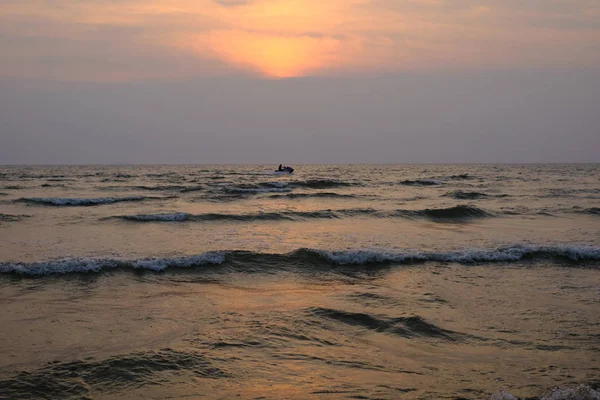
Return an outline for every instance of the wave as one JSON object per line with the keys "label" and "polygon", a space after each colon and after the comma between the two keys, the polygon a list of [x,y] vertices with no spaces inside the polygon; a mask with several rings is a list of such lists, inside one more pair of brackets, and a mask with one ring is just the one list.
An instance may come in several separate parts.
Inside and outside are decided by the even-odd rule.
{"label": "wave", "polygon": [[443,329],[427,322],[419,316],[402,317],[392,318],[363,313],[357,313],[320,307],[309,310],[312,315],[342,323],[380,332],[384,332],[404,337],[412,337],[417,336],[444,339],[454,341],[460,334],[447,330]]}
{"label": "wave", "polygon": [[307,198],[354,198],[358,197],[357,195],[347,194],[341,194],[333,192],[319,192],[315,193],[291,193],[280,195],[282,194],[275,194],[268,197],[273,198],[288,198],[292,199]]}
{"label": "wave", "polygon": [[199,255],[165,258],[145,258],[132,260],[109,258],[72,258],[24,263],[25,262],[8,262],[0,263],[0,273],[12,273],[27,276],[93,272],[109,269],[143,269],[159,272],[171,268],[190,268],[209,265],[229,264],[241,269],[259,271],[268,268],[296,268],[296,269],[345,266],[410,265],[433,262],[440,263],[452,263],[468,265],[487,263],[509,263],[545,260],[575,262],[575,267],[580,267],[580,262],[597,263],[600,259],[600,246],[572,245],[541,245],[515,246],[492,249],[470,249],[442,252],[390,250],[349,250],[337,251],[314,249],[301,249],[285,254],[256,253],[247,251],[221,251],[207,252]]}
{"label": "wave", "polygon": [[245,222],[254,221],[300,221],[308,219],[337,219],[350,216],[368,215],[378,213],[373,209],[343,209],[341,210],[296,211],[270,212],[264,212],[240,214],[207,213],[194,215],[182,212],[167,214],[157,214],[122,216],[117,216],[112,218],[143,222],[180,221],[241,221]]}
{"label": "wave", "polygon": [[187,193],[191,192],[202,191],[206,189],[204,186],[187,186],[189,187],[185,187],[179,191],[182,193]]}
{"label": "wave", "polygon": [[466,192],[458,190],[457,191],[449,192],[441,196],[448,197],[452,197],[458,199],[478,199],[487,198],[489,195],[479,192]]}
{"label": "wave", "polygon": [[145,175],[146,177],[153,178],[173,177],[179,177],[179,173],[175,172],[167,172],[165,173],[149,173]]}
{"label": "wave", "polygon": [[584,189],[568,188],[552,188],[548,189],[541,189],[545,193],[536,197],[543,198],[550,198],[573,197],[587,198],[594,199],[599,199],[598,194],[600,194],[600,188],[588,188]]}
{"label": "wave", "polygon": [[[215,171],[216,173],[221,175],[224,176],[288,176],[292,175],[288,173],[283,173],[278,171],[274,171],[254,172],[241,172],[221,171]],[[206,171],[209,172],[211,171]]]}
{"label": "wave", "polygon": [[215,193],[215,197],[220,198],[223,192],[229,195],[224,200],[231,200],[231,196],[232,194],[241,196],[254,195],[265,193],[273,193],[290,192],[292,189],[288,187],[288,182],[264,182],[256,184],[249,184],[229,185],[225,186],[221,184],[217,186],[219,190],[211,190],[211,193]]}
{"label": "wave", "polygon": [[122,216],[116,217],[122,219],[136,221],[144,222],[157,221],[185,221],[189,219],[192,215],[188,213],[182,212],[178,212],[176,213],[150,214],[145,214],[126,216]]}
{"label": "wave", "polygon": [[65,178],[71,180],[70,176],[65,175],[61,174],[31,174],[25,173],[17,176],[17,179],[29,180],[38,179],[55,180],[59,180]]}
{"label": "wave", "polygon": [[112,175],[114,178],[123,179],[129,179],[138,177],[138,175],[129,174],[123,173],[116,173]]}
{"label": "wave", "polygon": [[433,179],[419,179],[415,180],[405,180],[400,182],[401,185],[416,186],[431,186],[442,185],[445,183],[441,181]]}
{"label": "wave", "polygon": [[21,399],[46,398],[75,399],[88,399],[95,398],[97,393],[110,393],[115,394],[127,389],[140,386],[143,382],[153,382],[157,380],[156,376],[161,373],[179,373],[183,371],[189,371],[198,378],[210,378],[214,379],[228,377],[226,373],[217,367],[203,354],[191,351],[180,351],[168,348],[164,348],[157,351],[150,351],[122,354],[100,360],[91,358],[66,362],[50,362],[31,371],[23,371],[12,376],[4,376],[0,381],[0,391],[2,398]]}
{"label": "wave", "polygon": [[6,214],[0,213],[0,223],[5,222],[17,222],[23,220],[23,219],[31,217],[30,215],[20,215]]}
{"label": "wave", "polygon": [[224,253],[214,252],[209,252],[200,255],[168,258],[146,258],[134,260],[129,260],[105,258],[74,258],[57,260],[26,263],[0,263],[0,273],[13,273],[31,276],[76,273],[98,272],[102,270],[121,268],[138,269],[143,269],[157,272],[162,271],[168,268],[189,268],[211,264],[221,264],[225,259]]}
{"label": "wave", "polygon": [[109,182],[127,182],[127,180],[126,179],[118,178],[103,178],[100,182],[104,183]]}
{"label": "wave", "polygon": [[120,202],[129,202],[149,200],[167,199],[172,197],[161,197],[139,196],[131,196],[127,197],[116,197],[94,198],[21,198],[14,201],[29,203],[39,205],[62,206],[93,206],[117,203]]}
{"label": "wave", "polygon": [[285,188],[289,185],[288,184],[287,182],[273,181],[275,182],[266,182],[259,184],[262,186],[280,188]]}
{"label": "wave", "polygon": [[0,189],[5,190],[17,190],[26,189],[27,187],[20,185],[6,185],[2,187],[0,187]]}
{"label": "wave", "polygon": [[454,207],[435,209],[413,210],[398,210],[389,214],[391,216],[422,217],[435,220],[455,220],[477,218],[491,217],[492,214],[482,209],[473,206],[459,205]]}
{"label": "wave", "polygon": [[594,207],[590,208],[584,209],[577,211],[579,213],[595,215],[600,215],[600,207]]}
{"label": "wave", "polygon": [[298,181],[293,181],[289,183],[291,186],[298,187],[314,189],[327,189],[332,188],[343,187],[362,186],[362,184],[354,182],[349,182],[336,180],[320,179],[310,179],[312,180]]}
{"label": "wave", "polygon": [[254,194],[276,192],[288,192],[292,189],[285,187],[263,187],[257,186],[245,185],[243,186],[227,186],[223,188],[223,190],[230,193],[247,194]]}
{"label": "wave", "polygon": [[456,180],[466,180],[475,179],[475,177],[466,173],[462,174],[451,175],[449,178],[449,179]]}
{"label": "wave", "polygon": [[138,221],[252,221],[275,221],[279,220],[296,221],[311,219],[339,219],[347,217],[372,216],[380,218],[403,217],[423,217],[435,220],[477,218],[491,216],[488,212],[475,207],[463,206],[457,206],[452,208],[442,209],[408,210],[380,211],[370,208],[344,209],[336,210],[299,211],[267,212],[240,214],[232,214],[210,213],[194,215],[185,213],[140,215],[126,216],[118,216],[115,218]]}
{"label": "wave", "polygon": [[[125,187],[126,188],[131,188],[140,190],[157,191],[182,191],[182,192],[187,189],[188,189],[188,187],[180,185],[163,185],[157,186],[137,185],[139,186]],[[118,188],[122,188],[124,187],[120,187]]]}
{"label": "wave", "polygon": [[65,187],[65,184],[52,184],[46,183],[39,186],[42,187],[47,188],[52,187]]}
{"label": "wave", "polygon": [[312,219],[339,219],[351,217],[363,217],[368,216],[378,218],[425,218],[435,221],[458,220],[491,217],[490,213],[476,207],[459,205],[454,207],[438,209],[381,211],[370,208],[360,208],[329,210],[265,212],[236,214],[217,213],[193,214],[182,212],[163,214],[148,214],[116,216],[111,218],[143,222],[182,221],[196,221],[200,222],[211,221],[240,221],[244,222],[259,221],[300,221]]}
{"label": "wave", "polygon": [[378,263],[390,263],[407,264],[427,262],[431,261],[467,264],[491,262],[512,262],[530,259],[551,258],[556,257],[576,261],[600,261],[600,247],[571,245],[547,246],[532,245],[528,246],[515,246],[489,250],[481,249],[474,249],[446,252],[400,252],[393,250],[389,251],[369,250],[341,251],[301,250],[298,252],[305,252],[309,255],[315,255],[333,264],[340,265],[360,265]]}
{"label": "wave", "polygon": [[227,202],[234,201],[246,198],[247,193],[218,193],[210,192],[212,193],[207,193],[200,196],[194,198],[194,200],[198,200],[210,202]]}
{"label": "wave", "polygon": [[159,192],[161,191],[186,193],[190,192],[206,190],[204,186],[196,186],[174,185],[159,185],[155,186],[145,185],[136,185],[132,186],[124,185],[115,185],[111,186],[102,186],[96,187],[100,190],[109,191],[124,191],[139,190]]}

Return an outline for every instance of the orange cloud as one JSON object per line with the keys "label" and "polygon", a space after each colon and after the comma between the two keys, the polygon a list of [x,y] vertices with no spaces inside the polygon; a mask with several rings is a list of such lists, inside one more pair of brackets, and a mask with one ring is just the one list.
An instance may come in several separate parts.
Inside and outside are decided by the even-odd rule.
{"label": "orange cloud", "polygon": [[[22,0],[10,3],[0,9],[0,35],[13,38],[0,45],[1,54],[14,66],[9,73],[19,75],[24,68],[17,67],[24,62],[34,71],[46,71],[44,59],[56,59],[75,70],[84,69],[78,65],[87,60],[107,76],[132,74],[132,79],[137,78],[135,71],[147,71],[148,59],[157,65],[161,75],[179,77],[182,70],[193,75],[216,75],[242,69],[265,76],[281,78],[330,73],[358,73],[406,69],[470,67],[489,65],[514,67],[531,65],[562,64],[598,65],[599,30],[591,28],[598,14],[598,7],[590,5],[588,0],[573,0],[567,11],[564,6],[539,9],[524,4],[516,6],[482,0],[478,2],[451,2],[447,0],[123,0],[95,0],[91,2],[56,0],[51,3],[39,0]],[[31,48],[24,44],[34,31],[47,45]],[[106,57],[104,53],[123,55],[130,62],[118,62],[123,56]],[[81,58],[82,47],[89,55]]]}

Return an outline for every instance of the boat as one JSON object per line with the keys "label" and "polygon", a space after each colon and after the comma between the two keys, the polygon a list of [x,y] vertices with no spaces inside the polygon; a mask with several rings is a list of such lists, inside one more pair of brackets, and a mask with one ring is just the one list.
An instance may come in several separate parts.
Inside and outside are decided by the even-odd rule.
{"label": "boat", "polygon": [[286,174],[290,174],[294,172],[294,168],[288,166],[282,167],[280,165],[280,169],[274,171],[277,173]]}

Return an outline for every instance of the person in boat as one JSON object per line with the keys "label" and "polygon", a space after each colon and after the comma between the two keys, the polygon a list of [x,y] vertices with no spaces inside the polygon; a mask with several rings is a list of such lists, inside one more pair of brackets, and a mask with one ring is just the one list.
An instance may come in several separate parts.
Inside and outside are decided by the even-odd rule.
{"label": "person in boat", "polygon": [[286,172],[291,173],[295,170],[293,168],[288,166],[284,166],[281,164],[280,163],[278,170],[275,172]]}

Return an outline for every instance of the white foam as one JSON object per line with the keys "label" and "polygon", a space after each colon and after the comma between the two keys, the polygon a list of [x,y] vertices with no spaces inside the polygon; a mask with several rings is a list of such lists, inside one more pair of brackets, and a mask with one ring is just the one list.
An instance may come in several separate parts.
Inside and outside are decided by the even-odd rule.
{"label": "white foam", "polygon": [[[559,246],[517,246],[500,249],[480,249],[449,252],[401,252],[397,250],[350,250],[346,251],[302,250],[315,254],[333,264],[344,265],[357,265],[371,263],[401,263],[436,261],[469,264],[484,262],[505,262],[518,261],[528,257],[547,257],[558,256],[567,258],[574,261],[583,260],[600,261],[600,247],[569,245]],[[225,256],[231,253],[219,251],[205,253],[194,256],[163,258],[148,258],[129,260],[124,259],[74,258],[27,263],[17,262],[0,263],[0,273],[16,273],[24,275],[39,275],[62,274],[77,272],[91,272],[120,267],[161,271],[169,267],[184,268],[207,264],[219,264],[225,262]]]}
{"label": "white foam", "polygon": [[93,198],[44,198],[40,197],[30,198],[23,198],[22,201],[44,204],[48,204],[62,206],[95,205],[110,204],[119,202],[134,201],[138,201],[146,199],[153,199],[156,197],[138,196],[131,196],[127,197],[115,197]]}
{"label": "white foam", "polygon": [[555,388],[550,395],[544,397],[540,400],[600,400],[600,392],[596,391],[589,387],[584,385],[579,385],[577,388],[571,389]]}
{"label": "white foam", "polygon": [[[539,399],[541,400],[600,400],[600,393],[585,385],[580,385],[575,388],[554,388],[551,394],[545,396]],[[499,392],[492,395],[490,400],[517,400],[517,398],[507,391],[501,388]]]}
{"label": "white foam", "polygon": [[401,263],[420,261],[454,262],[466,264],[480,262],[502,262],[519,261],[526,257],[538,254],[544,256],[562,256],[574,261],[583,260],[600,260],[600,248],[591,246],[568,245],[548,246],[532,246],[516,246],[498,249],[469,249],[460,251],[444,252],[428,252],[410,251],[406,252],[386,250],[361,250],[339,251],[310,250],[332,263],[341,265],[352,264],[359,264],[388,262]]}
{"label": "white foam", "polygon": [[0,273],[14,273],[33,276],[42,275],[62,274],[82,272],[97,272],[104,269],[112,269],[120,267],[139,269],[146,269],[156,271],[162,271],[170,267],[183,268],[209,264],[221,264],[225,259],[225,254],[218,252],[210,252],[199,255],[168,258],[147,258],[134,260],[114,259],[84,258],[76,258],[46,261],[27,263],[0,263]]}
{"label": "white foam", "polygon": [[492,396],[490,400],[519,400],[511,394],[505,390],[501,388],[499,392],[492,395]]}
{"label": "white foam", "polygon": [[191,215],[191,214],[183,212],[178,212],[176,213],[152,214],[145,214],[126,216],[118,217],[129,220],[142,221],[184,221],[188,219]]}

